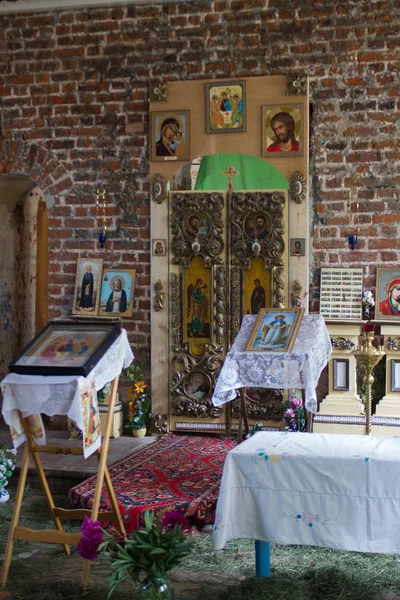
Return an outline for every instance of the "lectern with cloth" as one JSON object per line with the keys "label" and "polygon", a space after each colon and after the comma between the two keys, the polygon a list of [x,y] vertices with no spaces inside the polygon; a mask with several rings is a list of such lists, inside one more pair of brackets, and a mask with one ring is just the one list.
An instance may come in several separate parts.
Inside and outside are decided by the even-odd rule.
{"label": "lectern with cloth", "polygon": [[[244,315],[239,333],[231,349],[227,355],[217,381],[212,400],[214,405],[219,406],[236,398],[238,388],[254,387],[284,389],[302,388],[303,392],[304,406],[309,413],[317,413],[317,401],[316,388],[320,374],[327,363],[332,351],[330,337],[323,318],[320,314],[310,314],[303,317],[291,352],[260,352],[244,351],[257,319],[257,315]],[[241,392],[242,414],[246,419],[245,400],[245,393]],[[241,438],[241,425],[238,432]]]}
{"label": "lectern with cloth", "polygon": [[[64,376],[46,376],[11,373],[2,381],[3,403],[2,413],[6,422],[10,427],[15,448],[26,441],[16,496],[14,510],[10,527],[1,576],[2,588],[6,585],[14,541],[18,539],[61,544],[66,554],[70,554],[69,544],[77,544],[82,534],[69,534],[63,530],[60,519],[83,519],[84,515],[90,516],[92,520],[115,522],[124,533],[125,531],[106,464],[110,438],[112,419],[116,398],[119,376],[122,370],[131,364],[133,357],[126,333],[124,329],[87,376],[68,375]],[[99,459],[97,482],[91,510],[81,509],[64,510],[55,506],[39,456],[40,452],[84,455],[85,459],[96,451]],[[18,525],[19,517],[27,475],[30,454],[34,460],[39,478],[45,494],[56,529],[38,530],[23,528]],[[46,445],[45,432],[40,414],[50,415],[68,415],[82,432],[83,448],[55,446]],[[105,427],[101,433],[97,396],[97,391],[112,380],[111,395]],[[99,512],[101,494],[103,483],[105,483],[113,510],[108,512]],[[85,561],[82,583],[86,589],[89,574],[90,562]]]}

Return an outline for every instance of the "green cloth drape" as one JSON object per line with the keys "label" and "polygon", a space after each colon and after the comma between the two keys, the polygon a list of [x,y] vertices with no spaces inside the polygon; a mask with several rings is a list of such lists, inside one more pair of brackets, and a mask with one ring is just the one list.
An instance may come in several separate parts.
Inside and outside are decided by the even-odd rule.
{"label": "green cloth drape", "polygon": [[201,163],[195,187],[195,191],[208,190],[227,190],[228,177],[223,175],[229,166],[233,166],[238,173],[233,179],[234,190],[249,190],[288,189],[289,185],[288,181],[277,168],[272,165],[261,158],[243,154],[233,153],[221,153],[219,154],[207,155],[202,157]]}

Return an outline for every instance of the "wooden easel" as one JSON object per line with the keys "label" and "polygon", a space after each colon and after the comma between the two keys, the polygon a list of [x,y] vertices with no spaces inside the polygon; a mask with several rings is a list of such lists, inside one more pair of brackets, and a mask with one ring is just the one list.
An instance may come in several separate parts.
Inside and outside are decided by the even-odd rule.
{"label": "wooden easel", "polygon": [[[66,555],[71,555],[69,544],[77,544],[81,537],[81,533],[69,534],[63,530],[60,519],[83,519],[85,514],[92,519],[117,523],[120,530],[125,534],[125,529],[121,516],[109,473],[106,464],[109,446],[113,412],[116,400],[119,376],[112,381],[111,395],[104,432],[102,438],[102,445],[97,451],[99,462],[97,480],[92,509],[74,509],[68,510],[56,507],[54,503],[40,459],[39,453],[83,455],[83,448],[56,446],[37,446],[33,439],[29,425],[28,420],[20,415],[27,439],[18,484],[14,508],[7,541],[0,581],[2,588],[6,585],[13,550],[14,540],[23,540],[61,544]],[[38,474],[56,529],[38,530],[18,526],[21,505],[25,488],[30,456],[32,456],[35,463]],[[113,511],[99,512],[103,482],[106,485]],[[86,590],[90,569],[90,561],[85,559],[82,580],[82,587]]]}

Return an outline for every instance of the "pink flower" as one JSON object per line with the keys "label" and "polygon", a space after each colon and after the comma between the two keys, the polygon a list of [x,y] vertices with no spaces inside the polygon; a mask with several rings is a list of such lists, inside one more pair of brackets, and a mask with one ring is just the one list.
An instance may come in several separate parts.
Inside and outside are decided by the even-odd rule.
{"label": "pink flower", "polygon": [[293,409],[291,408],[287,408],[284,413],[284,415],[283,415],[285,419],[289,418],[290,419],[295,418],[295,413]]}
{"label": "pink flower", "polygon": [[188,528],[188,523],[185,517],[182,513],[175,511],[166,512],[162,521],[162,529],[174,529],[176,525],[180,526],[183,530]]}
{"label": "pink flower", "polygon": [[85,514],[81,528],[82,536],[77,546],[77,551],[84,559],[93,560],[99,555],[98,548],[104,538],[104,533],[101,527],[100,521],[93,521]]}
{"label": "pink flower", "polygon": [[302,402],[301,398],[295,397],[291,397],[290,400],[290,405],[292,409],[296,409],[302,406]]}

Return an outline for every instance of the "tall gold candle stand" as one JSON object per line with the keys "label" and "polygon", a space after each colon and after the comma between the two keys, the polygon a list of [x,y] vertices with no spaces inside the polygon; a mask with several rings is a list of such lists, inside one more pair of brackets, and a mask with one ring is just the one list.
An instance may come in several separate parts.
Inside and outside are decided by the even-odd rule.
{"label": "tall gold candle stand", "polygon": [[356,359],[358,367],[362,367],[363,371],[362,377],[366,385],[366,398],[365,403],[366,425],[366,435],[371,435],[372,392],[372,386],[374,382],[374,378],[372,372],[375,367],[385,354],[385,353],[380,346],[377,347],[373,345],[374,335],[374,324],[368,322],[364,324],[364,334],[361,338],[360,343],[357,349],[353,350],[353,353]]}

